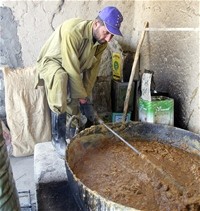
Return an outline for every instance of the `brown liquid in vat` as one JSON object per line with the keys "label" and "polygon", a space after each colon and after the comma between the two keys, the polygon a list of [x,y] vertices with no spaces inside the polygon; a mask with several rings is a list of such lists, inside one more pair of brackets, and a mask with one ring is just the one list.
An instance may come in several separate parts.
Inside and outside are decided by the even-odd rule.
{"label": "brown liquid in vat", "polygon": [[95,191],[102,196],[112,201],[126,206],[144,210],[200,210],[200,157],[177,148],[154,141],[149,142],[145,141],[140,141],[128,142],[131,144],[143,154],[146,155],[151,162],[160,168],[174,180],[174,182],[184,189],[181,191],[169,181],[164,178],[155,168],[139,156],[127,146],[120,141],[107,140],[107,144],[97,148],[88,150],[82,159],[78,161],[72,171],[88,188]]}

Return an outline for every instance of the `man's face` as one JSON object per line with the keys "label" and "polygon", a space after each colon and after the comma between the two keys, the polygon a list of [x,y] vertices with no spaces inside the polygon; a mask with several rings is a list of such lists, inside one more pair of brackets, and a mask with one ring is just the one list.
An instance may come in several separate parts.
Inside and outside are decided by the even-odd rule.
{"label": "man's face", "polygon": [[109,32],[106,28],[105,26],[100,24],[99,21],[96,21],[94,24],[93,31],[93,36],[94,38],[99,44],[103,44],[110,41],[114,35]]}

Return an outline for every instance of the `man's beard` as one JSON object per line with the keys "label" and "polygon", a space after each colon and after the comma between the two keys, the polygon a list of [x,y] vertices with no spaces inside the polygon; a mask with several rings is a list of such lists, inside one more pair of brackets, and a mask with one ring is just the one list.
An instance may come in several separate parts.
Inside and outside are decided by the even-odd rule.
{"label": "man's beard", "polygon": [[100,44],[103,44],[107,42],[106,40],[98,40],[96,41]]}
{"label": "man's beard", "polygon": [[97,42],[100,44],[103,44],[107,42],[105,39],[100,39],[99,36],[99,30],[98,29],[100,28],[97,28],[93,33],[93,41],[94,43]]}

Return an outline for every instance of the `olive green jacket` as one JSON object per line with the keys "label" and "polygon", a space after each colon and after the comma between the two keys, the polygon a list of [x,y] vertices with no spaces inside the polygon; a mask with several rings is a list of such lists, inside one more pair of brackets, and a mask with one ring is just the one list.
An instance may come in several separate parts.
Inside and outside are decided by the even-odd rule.
{"label": "olive green jacket", "polygon": [[[83,20],[76,18],[66,21],[57,28],[44,45],[39,55],[37,62],[37,77],[35,87],[44,82],[46,88],[48,101],[51,109],[57,112],[62,112],[66,111],[67,101],[67,94],[72,99],[84,98],[90,96],[96,79],[102,54],[108,44],[101,45],[97,43],[93,43],[92,28],[93,21],[89,20]],[[55,78],[60,81],[55,81]]]}

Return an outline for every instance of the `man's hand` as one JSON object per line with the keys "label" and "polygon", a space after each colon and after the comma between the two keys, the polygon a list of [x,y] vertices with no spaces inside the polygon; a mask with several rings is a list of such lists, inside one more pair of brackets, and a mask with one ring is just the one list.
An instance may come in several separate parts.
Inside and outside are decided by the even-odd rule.
{"label": "man's hand", "polygon": [[79,101],[80,104],[84,104],[87,103],[88,99],[87,101],[87,98],[80,98]]}
{"label": "man's hand", "polygon": [[95,116],[94,107],[93,109],[93,104],[87,99],[79,99],[80,106],[80,110],[82,114],[86,116],[86,117],[89,122],[90,126],[93,124],[94,124]]}

